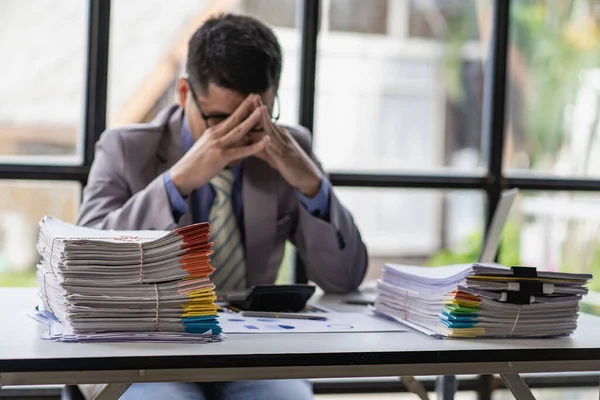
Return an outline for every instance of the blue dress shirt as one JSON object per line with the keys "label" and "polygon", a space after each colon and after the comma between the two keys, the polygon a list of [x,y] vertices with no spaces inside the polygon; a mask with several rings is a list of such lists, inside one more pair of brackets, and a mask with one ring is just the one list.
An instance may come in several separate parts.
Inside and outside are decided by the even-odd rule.
{"label": "blue dress shirt", "polygon": [[[329,221],[330,186],[328,181],[323,177],[318,194],[313,198],[305,197],[298,189],[296,192],[298,199],[308,212],[325,221]],[[194,217],[194,223],[207,222],[215,196],[215,191],[209,183],[197,189],[196,189],[193,197]],[[242,162],[231,167],[234,177],[234,183],[232,189],[232,204],[238,225],[241,231],[244,231],[243,221],[242,186]],[[188,203],[179,192],[171,179],[168,170],[163,175],[164,182],[167,192],[174,217],[177,221],[184,214],[188,212]],[[192,146],[194,142],[189,129],[186,118],[184,116],[181,131],[181,138],[184,151],[187,152]]]}

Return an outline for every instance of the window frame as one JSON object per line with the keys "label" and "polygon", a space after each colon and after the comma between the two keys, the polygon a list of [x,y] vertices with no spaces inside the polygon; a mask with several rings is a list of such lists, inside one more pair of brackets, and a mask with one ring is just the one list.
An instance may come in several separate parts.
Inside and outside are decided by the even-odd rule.
{"label": "window frame", "polygon": [[83,126],[83,163],[75,165],[22,164],[5,162],[0,164],[0,179],[7,180],[44,180],[79,181],[84,187],[87,182],[87,177],[94,158],[94,151],[95,145],[105,128],[107,96],[108,57],[110,20],[110,0],[89,0],[88,9],[86,68]]}
{"label": "window frame", "polygon": [[[425,174],[389,174],[335,173],[330,175],[333,186],[344,187],[454,189],[483,190],[486,194],[486,233],[503,189],[514,188],[541,191],[592,191],[600,193],[600,179],[525,177],[503,173],[503,157],[505,137],[507,66],[511,1],[493,0],[493,22],[489,56],[486,66],[482,132],[483,149],[487,157],[486,171],[484,175],[455,173]],[[35,180],[78,181],[85,187],[90,168],[94,159],[95,144],[106,127],[107,89],[111,0],[89,0],[87,39],[85,99],[83,131],[83,162],[79,165],[61,165],[0,163],[0,180]],[[301,31],[299,114],[299,123],[312,132],[314,121],[317,42],[320,22],[321,0],[298,0],[299,16],[299,27]],[[301,259],[297,258],[296,281],[301,282],[307,281]]]}
{"label": "window frame", "polygon": [[[482,131],[483,148],[487,159],[485,175],[460,173],[386,174],[358,173],[334,173],[330,175],[333,186],[343,187],[451,189],[483,190],[486,194],[486,231],[499,200],[501,191],[510,188],[541,191],[600,191],[600,179],[588,179],[527,176],[503,173],[503,159],[505,136],[507,66],[511,1],[493,0],[493,21],[489,57],[486,67]],[[90,168],[94,159],[95,144],[106,127],[110,18],[111,0],[89,0],[88,13],[85,100],[83,131],[83,162],[79,165],[61,165],[0,163],[0,179],[11,180],[61,180],[78,181],[85,187]],[[317,49],[318,35],[320,28],[323,2],[319,0],[298,0],[299,27],[301,31],[299,111],[299,123],[312,132],[314,126]],[[299,266],[296,270],[296,280],[300,282],[307,280],[298,258]]]}

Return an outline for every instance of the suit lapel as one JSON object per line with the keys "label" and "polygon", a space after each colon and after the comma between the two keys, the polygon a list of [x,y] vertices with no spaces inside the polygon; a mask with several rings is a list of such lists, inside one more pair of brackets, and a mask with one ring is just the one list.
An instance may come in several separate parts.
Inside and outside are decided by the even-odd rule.
{"label": "suit lapel", "polygon": [[[176,107],[172,112],[165,127],[165,133],[159,145],[157,153],[158,161],[155,176],[159,176],[172,167],[178,160],[182,158],[184,154],[181,136],[181,130],[183,115],[183,111],[180,107]],[[186,226],[193,223],[192,212],[189,212],[181,216],[178,226]],[[188,209],[192,210],[193,203],[192,202],[193,196],[188,196]]]}
{"label": "suit lapel", "polygon": [[252,285],[256,280],[255,276],[266,270],[269,259],[274,247],[276,234],[277,204],[277,185],[276,172],[260,159],[252,157],[244,161],[243,168],[243,207],[245,238],[245,254],[247,270],[247,282]]}
{"label": "suit lapel", "polygon": [[156,175],[157,176],[161,174],[173,166],[184,154],[181,138],[181,128],[183,113],[181,108],[177,108],[170,116],[168,122],[165,126],[165,132],[157,150],[157,155],[158,159]]}

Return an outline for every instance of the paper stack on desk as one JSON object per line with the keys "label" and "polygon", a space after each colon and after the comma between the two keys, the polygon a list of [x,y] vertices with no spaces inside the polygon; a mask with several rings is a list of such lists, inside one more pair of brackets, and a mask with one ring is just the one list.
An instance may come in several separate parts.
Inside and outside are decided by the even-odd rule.
{"label": "paper stack on desk", "polygon": [[209,276],[213,271],[210,261],[212,247],[209,224],[197,224],[171,231],[107,231],[78,227],[46,216],[40,223],[40,232],[37,248],[41,256],[37,272],[43,309],[39,309],[35,318],[49,324],[51,339],[65,341],[119,340],[188,341],[214,341],[220,339],[221,329],[217,320],[216,294]]}
{"label": "paper stack on desk", "polygon": [[586,284],[593,276],[589,274],[574,274],[538,271],[534,268],[520,267],[509,268],[496,264],[474,264],[434,267],[425,267],[394,265],[386,265],[378,285],[378,295],[374,307],[378,314],[398,321],[433,336],[442,337],[547,337],[568,335],[576,329],[579,310],[579,302],[587,292]]}

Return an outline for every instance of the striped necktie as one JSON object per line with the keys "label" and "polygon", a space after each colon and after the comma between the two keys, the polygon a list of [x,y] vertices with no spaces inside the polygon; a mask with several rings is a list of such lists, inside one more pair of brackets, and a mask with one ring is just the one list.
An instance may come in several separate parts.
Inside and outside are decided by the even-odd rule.
{"label": "striped necktie", "polygon": [[225,169],[210,181],[216,195],[210,211],[209,218],[214,253],[211,258],[212,266],[217,270],[210,276],[217,289],[224,290],[242,288],[246,288],[245,275],[246,270],[245,266],[244,249],[242,245],[241,237],[232,205],[231,197],[234,178],[230,169]]}

